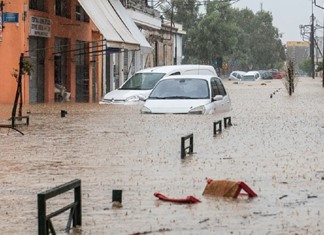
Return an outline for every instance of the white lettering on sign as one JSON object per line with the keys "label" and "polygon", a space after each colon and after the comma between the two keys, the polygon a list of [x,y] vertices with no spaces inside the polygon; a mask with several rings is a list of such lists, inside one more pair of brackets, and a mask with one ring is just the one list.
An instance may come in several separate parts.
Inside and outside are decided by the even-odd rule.
{"label": "white lettering on sign", "polygon": [[49,38],[51,35],[51,25],[52,23],[50,19],[41,17],[33,16],[31,16],[30,19],[30,36],[34,36],[43,37]]}

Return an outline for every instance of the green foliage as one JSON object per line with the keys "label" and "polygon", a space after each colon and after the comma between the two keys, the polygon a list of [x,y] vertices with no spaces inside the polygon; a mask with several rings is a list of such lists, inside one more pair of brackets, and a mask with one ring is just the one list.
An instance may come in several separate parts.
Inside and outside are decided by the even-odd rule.
{"label": "green foliage", "polygon": [[312,68],[311,59],[309,58],[303,62],[299,65],[299,69],[306,73],[307,73],[308,76],[311,76],[312,72]]}
{"label": "green foliage", "polygon": [[[23,59],[22,62],[22,69],[21,73],[22,75],[26,74],[30,76],[33,71],[33,66],[30,62],[29,60],[25,59]],[[13,69],[13,72],[11,74],[13,77],[17,79],[19,75],[19,70],[17,69]]]}
{"label": "green foliage", "polygon": [[29,60],[25,59],[23,59],[22,73],[25,74],[29,75],[30,76],[33,70],[33,66],[30,62]]}
{"label": "green foliage", "polygon": [[228,64],[230,69],[235,65],[235,69],[249,70],[250,69],[263,69],[278,68],[282,67],[285,59],[285,51],[280,38],[278,29],[273,26],[273,18],[271,12],[261,11],[255,13],[248,9],[240,10],[231,6],[230,1],[225,2],[220,0],[210,1],[207,7],[205,15],[198,15],[198,2],[195,0],[173,0],[169,5],[165,7],[165,16],[170,19],[172,17],[177,23],[182,23],[187,33],[184,38],[184,47],[185,63],[191,63],[195,62],[206,63],[213,63],[217,57],[222,57],[224,62]]}
{"label": "green foliage", "polygon": [[316,72],[319,72],[323,70],[323,62],[319,62],[318,61],[317,66]]}
{"label": "green foliage", "polygon": [[198,19],[199,10],[199,6],[197,0],[172,0],[171,2],[167,1],[167,3],[161,6],[162,11],[167,19],[172,20],[183,25],[184,30],[187,30],[195,26]]}

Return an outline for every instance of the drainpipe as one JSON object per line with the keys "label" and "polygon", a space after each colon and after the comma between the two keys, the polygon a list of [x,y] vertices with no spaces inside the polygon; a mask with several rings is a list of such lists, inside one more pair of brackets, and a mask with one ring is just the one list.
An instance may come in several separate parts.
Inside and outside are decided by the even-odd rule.
{"label": "drainpipe", "polygon": [[126,53],[125,51],[120,53],[119,54],[119,59],[118,63],[119,67],[118,65],[119,75],[119,83],[118,87],[115,88],[117,88],[121,86],[123,84],[124,80],[124,68],[123,70],[124,66],[124,53]]}
{"label": "drainpipe", "polygon": [[[107,92],[106,86],[107,74],[106,67],[107,61],[106,57],[107,57],[106,53],[101,54],[103,55],[102,58],[103,56],[102,69],[103,67],[102,77],[103,77],[102,82],[103,94],[102,93],[103,97]],[[106,52],[107,47],[106,49],[106,45],[103,45],[104,52],[105,50]]]}
{"label": "drainpipe", "polygon": [[113,54],[111,53],[109,54],[110,58],[110,65],[109,63],[110,69],[110,91],[115,89],[114,82],[115,77],[114,76],[114,65]]}

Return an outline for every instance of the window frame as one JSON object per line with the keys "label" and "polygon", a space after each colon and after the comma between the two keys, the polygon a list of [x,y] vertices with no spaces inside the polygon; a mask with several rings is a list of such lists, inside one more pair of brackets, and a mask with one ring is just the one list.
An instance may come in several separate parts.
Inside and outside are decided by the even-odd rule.
{"label": "window frame", "polygon": [[227,95],[226,90],[221,80],[217,78],[211,78],[210,85],[211,83],[212,97],[213,98],[217,95],[227,96],[225,95]]}
{"label": "window frame", "polygon": [[54,3],[54,12],[56,16],[59,16],[67,18],[71,18],[71,1],[69,0],[55,0]]}
{"label": "window frame", "polygon": [[90,18],[86,12],[83,8],[78,2],[75,7],[75,18],[77,21],[84,22],[90,22]]}
{"label": "window frame", "polygon": [[46,12],[45,11],[47,10],[46,6],[47,4],[47,0],[29,0],[29,9],[40,11]]}

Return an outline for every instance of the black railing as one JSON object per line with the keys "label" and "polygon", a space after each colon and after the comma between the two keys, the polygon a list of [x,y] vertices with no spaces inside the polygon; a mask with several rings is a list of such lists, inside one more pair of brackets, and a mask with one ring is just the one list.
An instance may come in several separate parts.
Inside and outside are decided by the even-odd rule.
{"label": "black railing", "polygon": [[[190,150],[188,152],[188,154],[192,154],[193,152],[193,134],[189,134],[189,135],[182,137],[181,138],[181,157],[182,159],[186,156],[187,152],[186,150]],[[190,140],[189,144],[190,145],[186,147],[186,140],[188,139]]]}
{"label": "black railing", "polygon": [[[81,226],[82,222],[81,207],[81,180],[75,178],[75,180],[38,194],[38,235],[48,235],[50,231],[50,233],[54,235],[56,234],[55,230],[51,221],[52,218],[70,209],[70,212],[68,221],[67,226],[65,230],[68,233],[71,227],[72,220],[73,222],[73,227]],[[74,188],[74,202],[69,204],[58,210],[47,215],[46,212],[46,200],[47,200],[70,190]]]}
{"label": "black railing", "polygon": [[230,126],[232,126],[231,119],[231,117],[224,117],[224,127],[226,128]]}
{"label": "black railing", "polygon": [[220,120],[213,123],[213,133],[215,137],[217,134],[222,132],[222,121]]}

